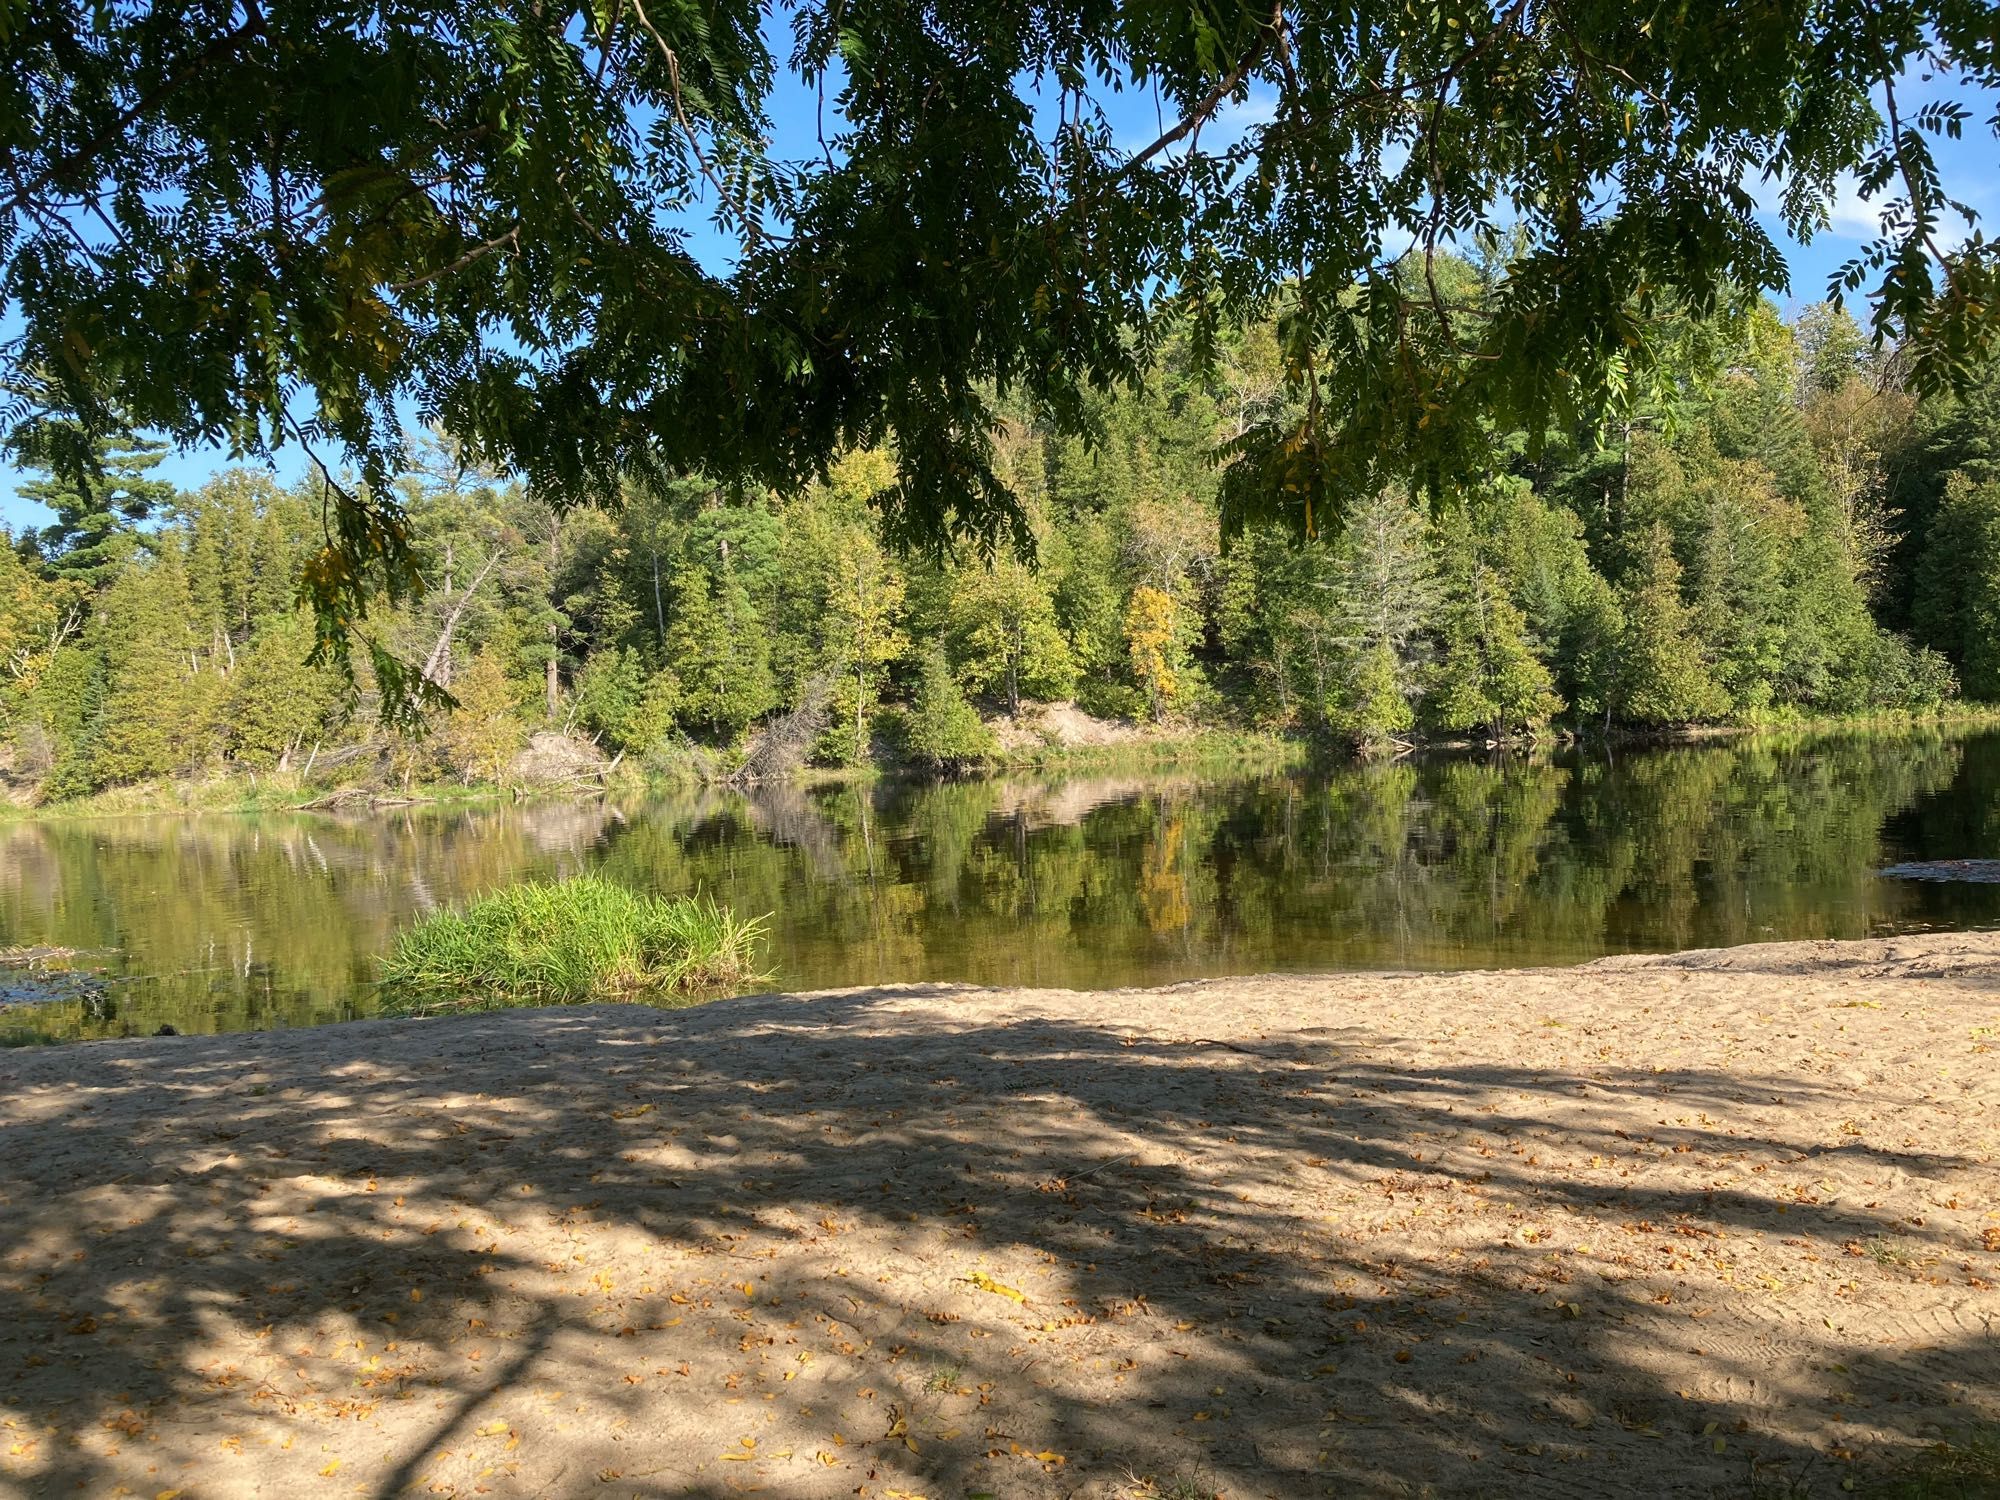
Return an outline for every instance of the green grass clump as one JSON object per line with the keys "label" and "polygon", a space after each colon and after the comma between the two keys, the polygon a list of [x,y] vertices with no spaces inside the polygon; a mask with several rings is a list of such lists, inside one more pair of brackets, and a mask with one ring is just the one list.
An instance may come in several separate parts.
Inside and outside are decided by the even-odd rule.
{"label": "green grass clump", "polygon": [[555,882],[532,882],[508,887],[458,909],[437,913],[404,932],[383,967],[384,1011],[404,1015],[525,1005],[552,1005],[707,991],[757,984],[766,978],[754,962],[767,934],[765,918],[741,920],[705,894],[671,900],[646,896],[592,876]]}

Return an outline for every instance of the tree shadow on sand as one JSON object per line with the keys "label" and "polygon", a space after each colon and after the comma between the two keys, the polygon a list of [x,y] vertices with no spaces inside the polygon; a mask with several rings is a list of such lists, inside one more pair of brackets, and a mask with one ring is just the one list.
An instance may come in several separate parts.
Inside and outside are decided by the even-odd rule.
{"label": "tree shadow on sand", "polygon": [[[1405,1063],[1364,1025],[1220,1042],[1134,1025],[954,1013],[951,989],[915,987],[804,1001],[740,1002],[679,1014],[602,1008],[266,1036],[91,1048],[84,1089],[60,1090],[57,1053],[0,1057],[0,1494],[246,1494],[326,1481],[326,1494],[647,1495],[1126,1495],[1175,1476],[1228,1495],[1838,1493],[1848,1466],[1992,1414],[1995,1294],[1966,1275],[1981,1247],[1912,1210],[1928,1196],[1990,1190],[1990,1162],[1795,1128],[1827,1099],[1793,1076]],[[1775,1257],[1797,1266],[1797,1284],[1761,1284]]]}

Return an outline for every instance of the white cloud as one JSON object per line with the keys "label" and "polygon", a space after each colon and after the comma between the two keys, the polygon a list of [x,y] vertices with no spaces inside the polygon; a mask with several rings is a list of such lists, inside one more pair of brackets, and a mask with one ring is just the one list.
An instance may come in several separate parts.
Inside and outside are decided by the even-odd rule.
{"label": "white cloud", "polygon": [[1828,211],[1833,234],[1859,240],[1872,239],[1881,232],[1881,213],[1886,198],[1894,196],[1893,191],[1870,202],[1862,197],[1858,182],[1850,176],[1844,176],[1836,182],[1834,195]]}

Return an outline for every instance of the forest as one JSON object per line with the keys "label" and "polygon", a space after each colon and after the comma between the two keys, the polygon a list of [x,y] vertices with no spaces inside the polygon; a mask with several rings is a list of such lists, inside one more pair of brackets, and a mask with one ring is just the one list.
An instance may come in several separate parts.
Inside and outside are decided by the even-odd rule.
{"label": "forest", "polygon": [[637,773],[714,778],[811,766],[967,770],[996,754],[995,723],[1051,701],[1148,727],[1153,743],[1211,730],[1275,735],[1336,751],[1395,749],[1427,740],[1503,742],[1907,713],[2000,700],[2000,371],[1955,394],[1911,395],[1898,365],[1843,313],[1818,304],[1788,323],[1766,302],[1739,320],[1685,324],[1671,394],[1609,428],[1484,432],[1478,459],[1429,484],[1388,486],[1309,529],[1267,518],[1286,509],[1280,469],[1260,495],[1216,458],[1289,396],[1275,324],[1235,332],[1208,376],[1183,339],[1167,339],[1141,391],[1099,395],[1086,437],[1054,432],[1015,412],[994,435],[998,473],[1021,504],[1022,534],[991,549],[904,547],[873,503],[894,477],[893,453],[849,450],[817,481],[787,494],[684,478],[629,482],[617,507],[556,506],[432,436],[412,446],[393,493],[425,588],[353,622],[435,689],[420,729],[385,730],[366,661],[354,682],[313,659],[314,618],[298,582],[323,535],[327,480],[283,486],[253,468],[228,468],[188,493],[153,477],[162,449],[136,438],[101,449],[102,481],[82,486],[50,469],[19,487],[56,517],[0,549],[0,768],[19,799],[55,803],[134,783],[248,773],[285,783],[507,784],[532,733],[584,737]]}

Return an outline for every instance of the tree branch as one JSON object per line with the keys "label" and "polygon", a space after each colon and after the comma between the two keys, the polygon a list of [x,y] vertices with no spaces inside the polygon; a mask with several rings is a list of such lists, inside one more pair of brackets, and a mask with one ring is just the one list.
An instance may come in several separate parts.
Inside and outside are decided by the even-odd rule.
{"label": "tree branch", "polygon": [[213,40],[175,73],[142,96],[88,142],[46,167],[28,182],[19,185],[0,208],[0,213],[15,214],[53,180],[65,177],[100,154],[127,129],[208,66],[252,37],[266,34],[262,14],[254,5],[247,7],[248,20],[237,29]]}
{"label": "tree branch", "polygon": [[399,293],[417,289],[443,278],[453,275],[504,246],[511,244],[518,250],[521,223],[517,220],[506,232],[474,247],[447,265],[409,280],[389,284],[389,291]]}

